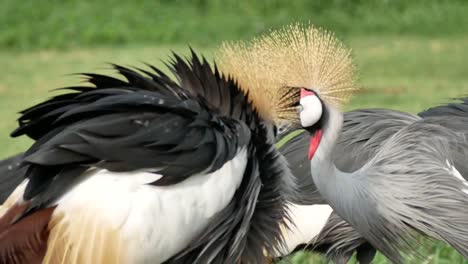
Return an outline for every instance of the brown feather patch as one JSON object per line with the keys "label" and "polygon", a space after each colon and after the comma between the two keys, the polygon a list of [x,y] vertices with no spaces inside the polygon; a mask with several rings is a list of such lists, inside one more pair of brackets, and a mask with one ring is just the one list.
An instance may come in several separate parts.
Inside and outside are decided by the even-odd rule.
{"label": "brown feather patch", "polygon": [[24,264],[35,263],[65,264],[112,263],[130,263],[127,252],[123,250],[120,234],[117,229],[112,228],[99,219],[99,213],[94,210],[79,207],[65,212],[54,207],[37,211],[17,221],[20,216],[29,208],[29,202],[23,202],[22,197],[27,180],[15,190],[0,208],[0,263]]}
{"label": "brown feather patch", "polygon": [[33,263],[41,263],[45,255],[47,248],[47,242],[49,234],[49,231],[47,227],[52,214],[55,208],[49,208],[43,209],[26,216],[18,221],[16,221],[18,217],[24,214],[25,210],[29,207],[29,203],[21,203],[13,205],[9,208],[0,220],[0,262],[3,263],[20,264]]}

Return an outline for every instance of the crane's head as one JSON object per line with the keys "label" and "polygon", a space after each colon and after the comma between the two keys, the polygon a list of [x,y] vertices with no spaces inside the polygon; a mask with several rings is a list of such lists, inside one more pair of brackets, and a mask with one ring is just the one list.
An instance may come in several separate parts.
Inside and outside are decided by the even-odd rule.
{"label": "crane's head", "polygon": [[305,88],[301,88],[299,106],[299,118],[301,126],[307,130],[311,133],[311,137],[308,155],[308,159],[312,159],[321,141],[323,125],[324,125],[326,118],[326,114],[327,110],[323,104],[317,93],[312,90]]}
{"label": "crane's head", "polygon": [[322,132],[325,133],[325,125],[333,116],[329,114],[334,109],[339,109],[342,104],[347,101],[356,89],[354,82],[354,66],[350,52],[333,34],[309,25],[294,24],[278,30],[274,30],[250,42],[225,43],[217,53],[217,60],[222,71],[234,77],[241,87],[256,97],[264,97],[268,92],[271,104],[267,106],[272,118],[276,124],[292,123],[298,124],[313,134],[309,156],[314,154],[312,144],[319,145]]}

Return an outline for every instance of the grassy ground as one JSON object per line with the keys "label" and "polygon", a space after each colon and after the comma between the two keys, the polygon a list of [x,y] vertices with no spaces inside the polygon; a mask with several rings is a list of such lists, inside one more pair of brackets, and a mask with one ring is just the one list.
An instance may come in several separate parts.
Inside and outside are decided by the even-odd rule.
{"label": "grassy ground", "polygon": [[[379,37],[353,37],[345,38],[345,42],[353,48],[360,73],[360,83],[363,89],[353,100],[348,109],[367,107],[384,107],[416,112],[435,104],[446,102],[449,98],[464,95],[468,92],[468,58],[468,37],[460,37],[454,36],[441,38],[421,37],[399,37],[381,36]],[[68,51],[0,51],[0,114],[0,158],[22,151],[31,143],[26,138],[10,139],[7,134],[15,127],[15,120],[17,112],[52,95],[49,90],[67,85],[75,84],[80,80],[75,76],[65,76],[70,73],[95,71],[107,72],[105,62],[142,66],[142,61],[160,65],[160,59],[168,57],[169,49],[186,52],[186,46],[154,47],[146,45],[141,46],[76,49]],[[424,255],[428,257],[426,263],[463,263],[463,259],[454,251],[440,244],[436,247],[430,247]],[[321,263],[318,257],[312,258],[308,255],[300,254],[293,257],[293,263]],[[199,45],[197,48],[210,56],[213,48]],[[375,263],[387,263],[380,256]]]}

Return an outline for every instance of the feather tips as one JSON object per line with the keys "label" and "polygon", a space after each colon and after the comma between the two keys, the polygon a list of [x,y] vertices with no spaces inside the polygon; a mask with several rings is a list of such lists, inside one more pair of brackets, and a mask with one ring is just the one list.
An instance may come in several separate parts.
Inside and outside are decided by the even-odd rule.
{"label": "feather tips", "polygon": [[[98,219],[93,211],[88,209],[83,208],[78,210],[68,211],[66,216],[62,213],[54,214],[49,224],[50,233],[48,241],[47,251],[44,258],[43,263],[47,264],[50,263],[129,263],[122,246],[122,242],[118,230],[112,228]],[[72,221],[67,219],[73,219]]]}

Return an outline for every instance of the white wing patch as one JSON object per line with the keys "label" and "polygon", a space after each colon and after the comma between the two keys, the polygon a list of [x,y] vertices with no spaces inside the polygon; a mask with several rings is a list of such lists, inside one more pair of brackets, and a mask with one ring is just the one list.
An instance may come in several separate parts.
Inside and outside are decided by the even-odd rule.
{"label": "white wing patch", "polygon": [[313,205],[305,206],[303,205],[289,204],[290,215],[293,223],[290,224],[291,230],[284,229],[283,232],[286,244],[286,248],[282,249],[275,257],[285,256],[290,254],[296,247],[302,244],[308,244],[318,235],[325,225],[333,210],[329,205]]}
{"label": "white wing patch", "polygon": [[[82,240],[100,236],[111,235],[113,240],[121,240],[115,243],[116,251],[120,251],[123,259],[118,263],[161,263],[188,246],[189,242],[202,232],[213,216],[227,206],[241,182],[247,161],[247,152],[244,148],[234,158],[218,170],[212,173],[195,175],[177,184],[168,186],[153,186],[147,184],[160,178],[162,176],[146,172],[116,173],[105,170],[91,170],[87,172],[86,179],[72,189],[57,202],[57,207],[54,212],[55,220],[53,225],[64,230],[62,235],[57,233],[56,237],[72,234],[75,221],[92,224],[88,225],[78,224],[76,228],[82,228],[77,234],[96,231],[104,228],[109,231],[101,232],[97,235],[76,235],[73,239]],[[94,249],[90,247],[90,242],[74,241],[61,251],[68,251],[72,248],[80,247],[80,254],[88,256],[87,261],[97,253],[85,253]],[[84,259],[79,256],[72,259]],[[66,223],[66,228],[59,224]],[[104,242],[110,239],[99,239]],[[100,256],[99,260],[105,260]]]}
{"label": "white wing patch", "polygon": [[460,173],[455,167],[454,165],[449,162],[449,160],[446,160],[447,165],[448,167],[448,171],[463,183],[465,187],[463,190],[467,195],[468,193],[468,183],[463,177]]}

